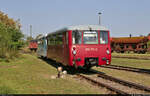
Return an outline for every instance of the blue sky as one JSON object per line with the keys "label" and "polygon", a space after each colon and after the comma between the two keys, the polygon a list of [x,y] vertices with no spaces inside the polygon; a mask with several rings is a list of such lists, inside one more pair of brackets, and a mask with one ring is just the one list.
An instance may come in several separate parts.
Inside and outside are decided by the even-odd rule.
{"label": "blue sky", "polygon": [[33,27],[33,35],[34,37],[38,35],[39,34],[45,34],[53,31],[59,28],[64,27],[69,25],[90,24],[98,24],[98,12],[102,12],[101,18],[102,20],[101,22],[103,26],[105,26],[110,29],[111,35],[112,36],[114,37],[129,36],[129,34],[132,34],[133,36],[146,35],[150,32],[150,0],[0,0],[0,10],[7,14],[8,14],[8,16],[15,19],[16,20],[20,18],[22,26],[21,30],[22,29],[23,33],[29,36],[30,32],[29,31],[29,25],[31,24]]}

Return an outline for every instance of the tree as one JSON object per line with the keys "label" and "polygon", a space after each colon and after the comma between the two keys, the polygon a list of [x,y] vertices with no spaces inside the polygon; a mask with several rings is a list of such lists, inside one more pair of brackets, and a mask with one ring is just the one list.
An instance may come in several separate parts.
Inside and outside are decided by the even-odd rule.
{"label": "tree", "polygon": [[21,31],[20,29],[21,23],[20,25],[19,21],[16,21],[11,18],[9,18],[7,14],[4,14],[4,13],[0,11],[0,58],[9,58],[9,57],[11,58],[17,54],[17,50],[22,46],[23,46],[22,37],[24,36]]}

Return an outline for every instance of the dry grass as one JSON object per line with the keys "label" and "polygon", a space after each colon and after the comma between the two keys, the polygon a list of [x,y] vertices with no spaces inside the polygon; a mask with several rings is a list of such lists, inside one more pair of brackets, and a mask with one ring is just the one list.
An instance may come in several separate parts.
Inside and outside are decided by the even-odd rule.
{"label": "dry grass", "polygon": [[58,79],[53,79],[50,77],[57,74],[57,70],[49,64],[40,59],[39,59],[35,56],[33,56],[28,54],[24,54],[15,60],[10,62],[1,62],[0,65],[0,84],[1,82],[0,89],[0,94],[97,94],[104,93],[97,90],[96,90],[85,84],[82,84],[74,79],[70,77],[62,78]]}
{"label": "dry grass", "polygon": [[150,57],[150,54],[141,54],[129,53],[112,53],[112,56],[120,56],[133,57]]}
{"label": "dry grass", "polygon": [[117,65],[131,67],[140,68],[145,69],[149,69],[150,71],[150,60],[145,60],[137,59],[133,59],[119,58],[112,58],[112,65]]}

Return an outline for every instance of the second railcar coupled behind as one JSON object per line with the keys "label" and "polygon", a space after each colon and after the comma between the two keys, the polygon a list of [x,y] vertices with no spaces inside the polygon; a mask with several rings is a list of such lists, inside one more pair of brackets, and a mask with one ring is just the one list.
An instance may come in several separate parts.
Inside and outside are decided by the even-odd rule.
{"label": "second railcar coupled behind", "polygon": [[106,28],[102,26],[96,25],[80,25],[76,26],[70,26],[59,30],[55,32],[50,33],[46,36],[47,42],[47,56],[45,57],[50,58],[62,63],[64,65],[68,66],[72,66],[77,67],[75,68],[82,67],[89,68],[93,66],[108,65],[111,63],[111,54],[110,41],[109,30]]}

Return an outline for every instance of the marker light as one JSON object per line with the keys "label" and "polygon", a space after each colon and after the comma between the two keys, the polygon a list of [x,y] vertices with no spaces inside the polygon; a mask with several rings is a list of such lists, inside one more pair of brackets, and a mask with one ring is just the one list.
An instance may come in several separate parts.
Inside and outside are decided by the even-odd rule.
{"label": "marker light", "polygon": [[106,64],[109,64],[109,60],[106,60]]}
{"label": "marker light", "polygon": [[73,55],[76,55],[76,50],[73,50]]}
{"label": "marker light", "polygon": [[105,53],[110,54],[110,51],[108,50],[105,51],[107,52]]}

